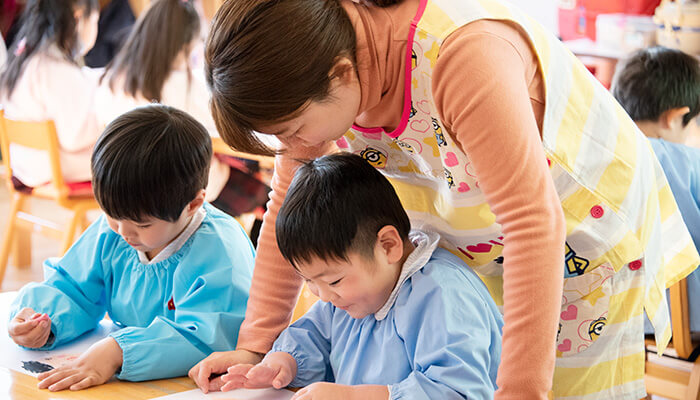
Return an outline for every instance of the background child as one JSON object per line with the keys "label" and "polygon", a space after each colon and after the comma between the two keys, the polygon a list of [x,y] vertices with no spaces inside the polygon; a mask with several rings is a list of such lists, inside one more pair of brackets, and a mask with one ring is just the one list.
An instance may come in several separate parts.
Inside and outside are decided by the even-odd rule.
{"label": "background child", "polygon": [[107,312],[114,323],[124,328],[99,341],[71,364],[39,375],[39,388],[76,390],[104,383],[117,371],[120,379],[139,381],[184,375],[191,366],[215,350],[225,350],[234,345],[245,310],[255,252],[244,231],[235,220],[204,202],[212,142],[204,127],[183,112],[164,106],[149,106],[126,113],[111,123],[96,145],[92,163],[95,196],[106,215],[94,222],[61,259],[49,259],[46,263],[46,281],[25,286],[13,304],[9,333],[15,342],[28,348],[49,349],[69,341],[94,328]]}
{"label": "background child", "polygon": [[[9,50],[6,68],[0,78],[0,102],[4,107],[6,116],[15,119],[33,121],[51,120],[55,122],[60,149],[62,173],[67,182],[90,181],[90,158],[92,147],[100,133],[93,110],[95,83],[78,65],[77,60],[91,48],[96,38],[99,6],[97,0],[29,0],[23,15],[24,21],[15,43]],[[47,183],[51,178],[49,159],[44,152],[13,145],[10,150],[12,154],[12,166],[18,187],[26,186],[33,187]]]}
{"label": "background child", "polygon": [[[410,222],[393,187],[383,175],[360,157],[352,154],[339,154],[323,157],[300,167],[292,182],[276,222],[277,239],[282,253],[320,299],[303,317],[281,333],[271,350],[259,365],[241,364],[231,367],[222,379],[226,384],[223,388],[272,386],[279,388],[287,386],[304,387],[294,398],[338,399],[347,394],[361,395],[364,399],[408,398],[419,399],[492,398],[501,349],[502,318],[484,285],[472,270],[448,251],[437,247],[441,236],[432,232],[410,231]],[[201,367],[189,372],[206,391],[208,372]]]}
{"label": "background child", "polygon": [[[682,144],[692,135],[700,134],[700,122],[697,117],[700,112],[700,65],[697,59],[678,50],[662,47],[655,47],[638,51],[620,65],[615,77],[612,90],[615,97],[649,139],[655,153],[663,169],[684,221],[687,226],[696,247],[700,249],[700,150]],[[687,277],[690,319],[691,331],[700,331],[700,271],[697,270]],[[645,331],[650,334],[653,330],[647,320]]]}
{"label": "background child", "polygon": [[[155,0],[140,17],[126,42],[113,61],[107,66],[98,90],[96,106],[99,123],[103,126],[122,113],[138,106],[157,102],[186,111],[205,126],[211,135],[218,136],[208,105],[210,95],[201,69],[192,69],[190,65],[191,54],[200,42],[200,17],[191,0]],[[236,216],[253,210],[267,201],[268,187],[250,174],[257,171],[257,163],[247,164],[241,161],[214,157],[212,161],[209,184],[207,188],[207,201],[230,214]]]}

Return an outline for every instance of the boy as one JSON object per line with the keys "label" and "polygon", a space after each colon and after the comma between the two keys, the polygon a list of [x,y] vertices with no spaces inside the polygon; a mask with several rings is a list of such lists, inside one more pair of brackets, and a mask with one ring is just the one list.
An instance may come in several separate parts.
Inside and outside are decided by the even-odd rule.
{"label": "boy", "polygon": [[[684,221],[693,239],[696,248],[700,249],[700,165],[700,150],[683,145],[690,137],[700,135],[700,122],[697,117],[700,112],[700,65],[697,59],[678,50],[662,47],[653,47],[636,52],[618,68],[614,81],[612,91],[616,98],[642,131],[647,136],[663,169]],[[690,312],[691,331],[700,331],[700,272],[697,270],[687,277]],[[645,332],[652,333],[652,327],[647,320]]]}
{"label": "boy", "polygon": [[13,305],[8,332],[16,343],[25,347],[46,350],[67,342],[96,327],[107,311],[114,323],[124,328],[95,344],[69,365],[40,374],[39,388],[77,390],[104,383],[116,373],[118,378],[135,381],[183,376],[190,367],[213,351],[229,349],[235,345],[238,330],[244,316],[254,260],[254,250],[244,231],[235,220],[204,202],[205,190],[212,151],[210,137],[204,127],[185,113],[170,107],[154,105],[135,109],[117,118],[108,126],[96,145],[92,157],[93,189],[97,200],[105,214],[92,224],[62,258],[46,260],[46,280],[41,283],[30,283],[21,290]]}
{"label": "boy", "polygon": [[226,383],[222,390],[238,387],[304,387],[295,397],[319,399],[356,398],[364,400],[408,397],[416,399],[492,398],[496,387],[496,374],[500,358],[502,317],[482,282],[459,258],[438,246],[440,238],[435,232],[410,231],[409,219],[389,181],[378,171],[357,155],[337,154],[318,159],[300,167],[292,182],[276,222],[276,234],[280,250],[321,300],[309,312],[283,332],[260,364],[234,365],[222,379]]}

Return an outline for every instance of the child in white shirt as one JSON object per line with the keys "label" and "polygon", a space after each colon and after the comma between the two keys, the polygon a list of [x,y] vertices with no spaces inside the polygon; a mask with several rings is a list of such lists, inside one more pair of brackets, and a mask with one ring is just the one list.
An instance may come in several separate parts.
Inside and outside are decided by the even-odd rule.
{"label": "child in white shirt", "polygon": [[[12,119],[35,121],[51,120],[55,123],[60,149],[62,171],[66,182],[90,181],[90,159],[92,148],[100,133],[93,109],[95,85],[78,64],[78,60],[92,47],[96,38],[99,6],[97,0],[29,0],[24,12],[24,22],[14,45],[9,49],[7,63],[0,79],[0,101],[3,105],[5,116]],[[11,146],[13,175],[24,185],[33,187],[47,183],[52,178],[48,158],[44,152],[17,146]]]}

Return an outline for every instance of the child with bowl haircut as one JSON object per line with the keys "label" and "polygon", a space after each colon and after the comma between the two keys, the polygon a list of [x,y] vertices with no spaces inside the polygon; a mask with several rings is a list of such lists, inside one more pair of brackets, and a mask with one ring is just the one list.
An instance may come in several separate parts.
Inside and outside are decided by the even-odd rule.
{"label": "child with bowl haircut", "polygon": [[283,331],[259,365],[239,364],[228,369],[222,390],[240,387],[305,387],[295,394],[295,399],[319,399],[360,398],[364,400],[409,398],[416,399],[493,398],[501,350],[502,317],[484,285],[473,271],[457,257],[439,246],[440,236],[433,232],[410,231],[410,222],[391,184],[382,174],[358,156],[346,153],[326,156],[301,166],[294,177],[276,222],[277,242],[282,253],[320,299],[302,318]]}
{"label": "child with bowl haircut", "polygon": [[185,375],[188,369],[212,352],[230,349],[235,345],[239,327],[244,318],[254,259],[254,249],[244,230],[234,219],[203,201],[212,151],[210,136],[203,126],[185,113],[170,107],[154,105],[135,109],[122,115],[109,124],[97,143],[92,158],[93,186],[96,198],[105,214],[92,224],[62,258],[51,258],[45,262],[45,282],[25,285],[12,305],[8,332],[16,343],[27,348],[47,350],[72,340],[96,327],[106,311],[113,322],[122,328],[96,343],[68,365],[40,374],[39,388],[77,390],[104,383],[116,373],[119,379],[135,381],[167,378]]}

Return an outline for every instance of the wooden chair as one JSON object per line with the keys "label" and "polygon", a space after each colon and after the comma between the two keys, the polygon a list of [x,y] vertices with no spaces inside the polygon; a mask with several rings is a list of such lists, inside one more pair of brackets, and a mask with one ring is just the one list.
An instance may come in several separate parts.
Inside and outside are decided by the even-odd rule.
{"label": "wooden chair", "polygon": [[307,312],[319,298],[314,295],[308,288],[308,287],[305,283],[304,285],[293,312],[292,321],[293,323],[297,320]]}
{"label": "wooden chair", "polygon": [[[65,183],[61,172],[58,139],[53,121],[34,122],[18,121],[6,118],[0,109],[0,148],[5,169],[5,176],[11,199],[10,212],[6,221],[6,228],[0,251],[0,285],[1,285],[11,251],[17,267],[31,264],[31,256],[30,233],[35,232],[62,240],[61,255],[73,244],[76,228],[86,229],[88,223],[85,212],[99,207],[93,195],[91,186],[87,183],[73,184]],[[12,175],[9,147],[14,144],[46,152],[51,165],[52,179],[50,183],[34,188],[30,194],[19,191],[12,182]],[[33,197],[52,200],[73,214],[66,228],[55,222],[30,213],[28,200]]]}
{"label": "wooden chair", "polygon": [[[676,400],[700,400],[700,356],[693,361],[688,361],[693,352],[700,344],[692,340],[690,329],[687,287],[687,282],[684,278],[670,288],[670,294],[672,329],[673,340],[666,353],[676,353],[676,357],[665,354],[655,360],[655,350],[649,349],[654,344],[653,340],[647,340],[647,346],[645,372],[645,383],[648,394]],[[661,361],[669,359],[683,368],[675,368],[664,365]]]}

